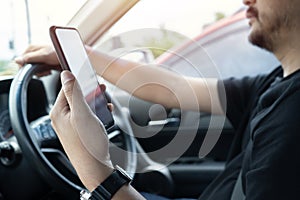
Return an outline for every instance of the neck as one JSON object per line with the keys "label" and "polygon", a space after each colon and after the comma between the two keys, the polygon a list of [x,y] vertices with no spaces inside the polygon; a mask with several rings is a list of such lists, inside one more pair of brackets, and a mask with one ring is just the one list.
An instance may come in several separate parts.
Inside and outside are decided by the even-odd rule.
{"label": "neck", "polygon": [[286,37],[287,39],[282,41],[281,43],[282,44],[277,46],[281,48],[277,48],[276,52],[275,50],[274,53],[279,61],[281,62],[284,73],[284,77],[291,75],[293,73],[299,69],[300,69],[300,43],[297,39],[295,40],[291,39],[294,37]]}

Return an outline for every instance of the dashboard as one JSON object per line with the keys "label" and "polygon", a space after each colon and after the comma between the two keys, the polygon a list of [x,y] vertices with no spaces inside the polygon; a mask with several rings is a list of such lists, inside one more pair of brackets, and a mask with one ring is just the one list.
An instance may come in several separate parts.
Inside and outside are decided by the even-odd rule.
{"label": "dashboard", "polygon": [[13,134],[13,132],[11,126],[9,113],[8,106],[8,94],[4,94],[6,93],[0,95],[0,140],[2,141],[6,140],[12,136]]}
{"label": "dashboard", "polygon": [[5,80],[1,80],[0,82],[0,86],[1,90],[0,91],[0,141],[2,141],[6,140],[12,136],[13,134],[13,132],[11,126],[9,111],[9,90],[12,79],[9,79]]}
{"label": "dashboard", "polygon": [[[33,79],[29,85],[28,96],[27,94],[28,112],[27,114],[29,122],[42,116],[47,115],[49,108],[45,90],[43,84],[40,80],[36,79]],[[0,83],[0,89],[1,87],[0,94],[0,141],[4,141],[8,139],[14,135],[11,124],[11,122],[9,110],[9,92],[12,79],[8,79],[6,80],[1,80]]]}
{"label": "dashboard", "polygon": [[[9,163],[5,157],[0,157],[0,180],[0,195],[3,195],[7,199],[37,199],[38,196],[49,191],[49,187],[31,165],[27,158],[24,157],[23,152],[20,155],[17,151],[17,154],[13,154],[16,158],[12,158],[13,162]],[[38,79],[32,79],[29,84],[27,92],[25,97],[27,105],[27,118],[29,123],[43,116],[48,115],[49,111],[49,103],[43,82]],[[20,142],[16,140],[15,134],[12,128],[12,120],[16,116],[11,116],[9,107],[10,101],[9,97],[12,78],[8,78],[6,79],[0,79],[0,142],[4,143],[8,141]],[[30,180],[30,184],[28,184],[28,180]]]}

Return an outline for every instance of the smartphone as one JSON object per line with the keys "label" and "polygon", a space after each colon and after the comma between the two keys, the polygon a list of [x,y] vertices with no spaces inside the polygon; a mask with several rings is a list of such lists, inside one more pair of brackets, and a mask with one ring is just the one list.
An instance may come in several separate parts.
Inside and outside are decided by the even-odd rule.
{"label": "smartphone", "polygon": [[108,107],[106,97],[104,93],[101,89],[95,72],[93,68],[89,59],[80,35],[76,28],[66,27],[51,26],[50,29],[50,36],[53,44],[61,66],[65,70],[69,70],[73,73],[77,80],[80,86],[87,103],[91,109],[102,122],[106,129],[110,128],[114,123],[113,117]]}

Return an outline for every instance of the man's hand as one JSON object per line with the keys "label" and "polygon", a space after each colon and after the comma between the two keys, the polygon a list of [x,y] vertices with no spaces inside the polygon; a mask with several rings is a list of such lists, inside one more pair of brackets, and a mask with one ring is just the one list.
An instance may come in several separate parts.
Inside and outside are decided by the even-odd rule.
{"label": "man's hand", "polygon": [[41,64],[45,66],[42,71],[37,74],[39,76],[45,76],[51,74],[51,69],[61,70],[60,64],[58,59],[56,53],[52,47],[48,45],[30,45],[21,56],[15,58],[15,62],[21,67],[25,65],[26,64]]}
{"label": "man's hand", "polygon": [[55,104],[50,114],[52,124],[65,151],[84,185],[91,191],[95,188],[114,170],[110,159],[108,145],[108,139],[103,125],[90,109],[85,100],[74,76],[68,71],[63,71],[61,75],[62,85],[62,89],[58,96]]}
{"label": "man's hand", "polygon": [[30,45],[21,56],[17,57],[15,60],[15,62],[21,66],[22,66],[28,63],[41,63],[49,65],[59,66],[59,62],[53,47],[52,47],[48,45]]}

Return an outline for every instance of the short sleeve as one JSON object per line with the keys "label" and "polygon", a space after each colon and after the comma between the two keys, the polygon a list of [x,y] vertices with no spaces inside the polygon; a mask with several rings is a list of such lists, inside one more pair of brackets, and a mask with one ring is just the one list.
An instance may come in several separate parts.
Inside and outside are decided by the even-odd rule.
{"label": "short sleeve", "polygon": [[260,87],[266,78],[266,76],[262,76],[252,77],[245,77],[240,79],[232,78],[218,81],[218,92],[222,108],[230,122],[231,122],[234,128],[237,128],[244,114],[248,112],[248,108],[258,96],[259,87]]}

